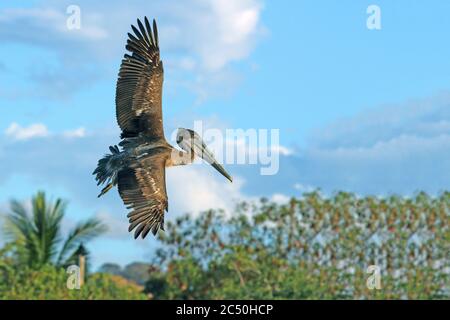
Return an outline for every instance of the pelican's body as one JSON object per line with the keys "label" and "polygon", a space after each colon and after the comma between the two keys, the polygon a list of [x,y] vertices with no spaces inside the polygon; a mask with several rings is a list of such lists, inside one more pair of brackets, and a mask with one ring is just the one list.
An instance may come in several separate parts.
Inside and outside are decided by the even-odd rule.
{"label": "pelican's body", "polygon": [[188,129],[178,129],[177,138],[177,143],[184,151],[175,148],[168,143],[164,136],[162,117],[162,101],[163,65],[160,59],[159,44],[157,28],[154,20],[152,29],[146,17],[143,24],[137,20],[139,30],[133,26],[134,35],[128,33],[129,38],[126,47],[133,55],[125,54],[120,68],[116,91],[116,113],[117,121],[122,131],[120,146],[122,150],[115,146],[110,147],[111,154],[105,155],[99,162],[94,174],[99,185],[107,182],[99,197],[109,191],[113,186],[118,185],[118,191],[125,204],[130,211],[128,215],[130,224],[129,231],[136,228],[135,239],[141,234],[144,239],[150,230],[154,234],[160,229],[164,230],[164,214],[168,209],[168,200],[165,182],[165,168],[170,166],[185,165],[192,163],[196,155],[205,160],[231,181],[232,179],[215,159],[198,134]]}

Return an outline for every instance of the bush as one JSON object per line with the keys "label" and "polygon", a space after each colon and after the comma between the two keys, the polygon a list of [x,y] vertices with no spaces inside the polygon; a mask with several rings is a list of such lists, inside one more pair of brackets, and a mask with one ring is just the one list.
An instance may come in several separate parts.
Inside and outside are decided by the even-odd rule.
{"label": "bush", "polygon": [[100,299],[104,300],[111,299],[147,299],[146,295],[141,292],[143,288],[119,276],[97,273],[88,276],[85,283],[79,290],[75,289],[69,290],[66,285],[69,274],[63,269],[48,265],[42,267],[36,270],[31,269],[27,267],[25,269],[17,271],[17,268],[4,266],[0,267],[2,280],[0,282],[0,299],[38,300],[87,299]]}

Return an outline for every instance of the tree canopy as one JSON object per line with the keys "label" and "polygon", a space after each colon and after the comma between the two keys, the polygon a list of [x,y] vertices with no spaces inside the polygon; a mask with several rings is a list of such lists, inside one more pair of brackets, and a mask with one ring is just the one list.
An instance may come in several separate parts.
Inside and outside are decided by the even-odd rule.
{"label": "tree canopy", "polygon": [[58,266],[65,266],[76,261],[77,252],[81,250],[87,254],[87,250],[83,246],[83,244],[104,233],[107,229],[106,225],[97,219],[93,218],[77,223],[68,233],[64,238],[62,232],[62,222],[65,214],[66,204],[62,199],[58,198],[53,202],[47,199],[44,192],[39,192],[31,199],[31,205],[29,209],[22,203],[16,200],[11,201],[11,212],[6,215],[6,220],[3,227],[7,241],[13,244],[14,249],[13,253],[19,265],[37,268],[47,264],[52,264]]}
{"label": "tree canopy", "polygon": [[[166,232],[160,232],[157,238],[150,241],[159,241],[159,247],[148,263],[131,263],[124,268],[114,264],[106,264],[97,273],[89,274],[82,290],[68,290],[66,286],[67,275],[60,259],[62,249],[72,233],[63,242],[50,241],[59,231],[52,231],[40,241],[38,235],[47,234],[42,226],[59,226],[61,205],[57,203],[43,205],[42,196],[33,202],[32,215],[24,214],[25,208],[13,211],[11,217],[18,215],[17,221],[22,221],[26,228],[19,230],[17,238],[0,249],[0,297],[6,299],[182,299],[450,299],[450,193],[445,192],[435,198],[420,192],[413,198],[395,196],[385,197],[359,197],[353,194],[341,192],[331,197],[324,197],[318,192],[311,192],[280,205],[262,198],[259,202],[241,202],[233,213],[227,214],[220,210],[208,210],[197,216],[184,215],[166,223]],[[370,265],[379,269],[381,288],[368,287],[368,279],[373,276]],[[81,241],[74,241],[62,256],[69,257],[80,248]]]}
{"label": "tree canopy", "polygon": [[[414,199],[392,196],[387,198],[371,197],[360,198],[352,194],[340,192],[331,198],[322,197],[319,192],[312,192],[298,199],[292,198],[288,204],[280,205],[263,199],[259,204],[241,203],[234,214],[228,218],[220,211],[210,210],[194,219],[187,215],[167,224],[166,232],[160,236],[161,246],[152,262],[155,267],[147,284],[147,290],[157,298],[182,299],[396,299],[450,298],[450,292],[450,242],[449,217],[450,193],[444,193],[435,199],[420,192]],[[369,266],[377,266],[380,270],[381,288],[372,290],[367,285]]]}

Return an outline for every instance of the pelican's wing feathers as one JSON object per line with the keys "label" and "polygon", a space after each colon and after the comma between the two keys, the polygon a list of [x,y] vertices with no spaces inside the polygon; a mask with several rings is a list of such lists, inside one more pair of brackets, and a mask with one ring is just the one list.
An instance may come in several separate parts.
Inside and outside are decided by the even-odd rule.
{"label": "pelican's wing feathers", "polygon": [[155,235],[159,229],[164,230],[164,210],[168,210],[168,201],[165,182],[165,163],[168,156],[163,153],[159,153],[152,156],[140,159],[135,159],[128,168],[119,171],[118,176],[118,187],[119,193],[124,203],[130,211],[128,215],[130,224],[129,232],[136,228],[134,236],[136,239],[140,234],[144,239],[150,230]]}
{"label": "pelican's wing feathers", "polygon": [[162,106],[163,65],[160,59],[159,42],[157,28],[155,20],[153,20],[153,30],[145,16],[144,25],[138,18],[137,23],[137,27],[131,26],[134,34],[128,33],[128,37],[126,48],[132,55],[125,54],[121,64],[116,87],[116,113],[117,121],[122,131],[122,138],[135,137],[142,134],[151,139],[157,139],[164,138],[162,119]]}

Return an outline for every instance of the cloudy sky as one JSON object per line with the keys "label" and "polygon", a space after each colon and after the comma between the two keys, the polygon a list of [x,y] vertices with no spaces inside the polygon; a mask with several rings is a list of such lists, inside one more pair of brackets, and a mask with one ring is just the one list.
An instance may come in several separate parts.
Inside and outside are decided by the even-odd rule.
{"label": "cloudy sky", "polygon": [[[448,42],[450,4],[441,0],[421,1],[309,0],[291,1],[235,0],[182,0],[102,1],[35,0],[19,6],[16,1],[3,0],[0,5],[0,210],[7,212],[10,198],[26,201],[40,188],[54,198],[61,197],[69,200],[67,228],[84,218],[96,215],[110,225],[110,233],[90,245],[96,253],[94,266],[107,261],[122,263],[148,259],[154,247],[154,239],[134,241],[127,233],[126,213],[116,190],[97,200],[98,190],[91,175],[98,158],[106,152],[109,145],[118,143],[119,130],[115,121],[114,101],[116,77],[130,24],[145,15],[157,18],[165,70],[164,99],[164,120],[167,137],[178,127],[193,127],[194,121],[201,120],[205,127],[220,129],[280,129],[280,142],[274,148],[281,151],[277,175],[261,176],[260,165],[225,165],[236,179],[232,185],[204,164],[168,170],[168,190],[172,217],[187,212],[194,214],[211,207],[219,207],[231,211],[237,200],[265,196],[277,201],[318,188],[328,195],[338,190],[377,195],[396,194],[411,195],[421,190],[436,194],[450,186],[450,46]],[[367,7],[375,3],[381,10],[381,30],[369,30],[366,25]],[[68,6],[75,4],[81,9],[81,28],[67,29]]]}

